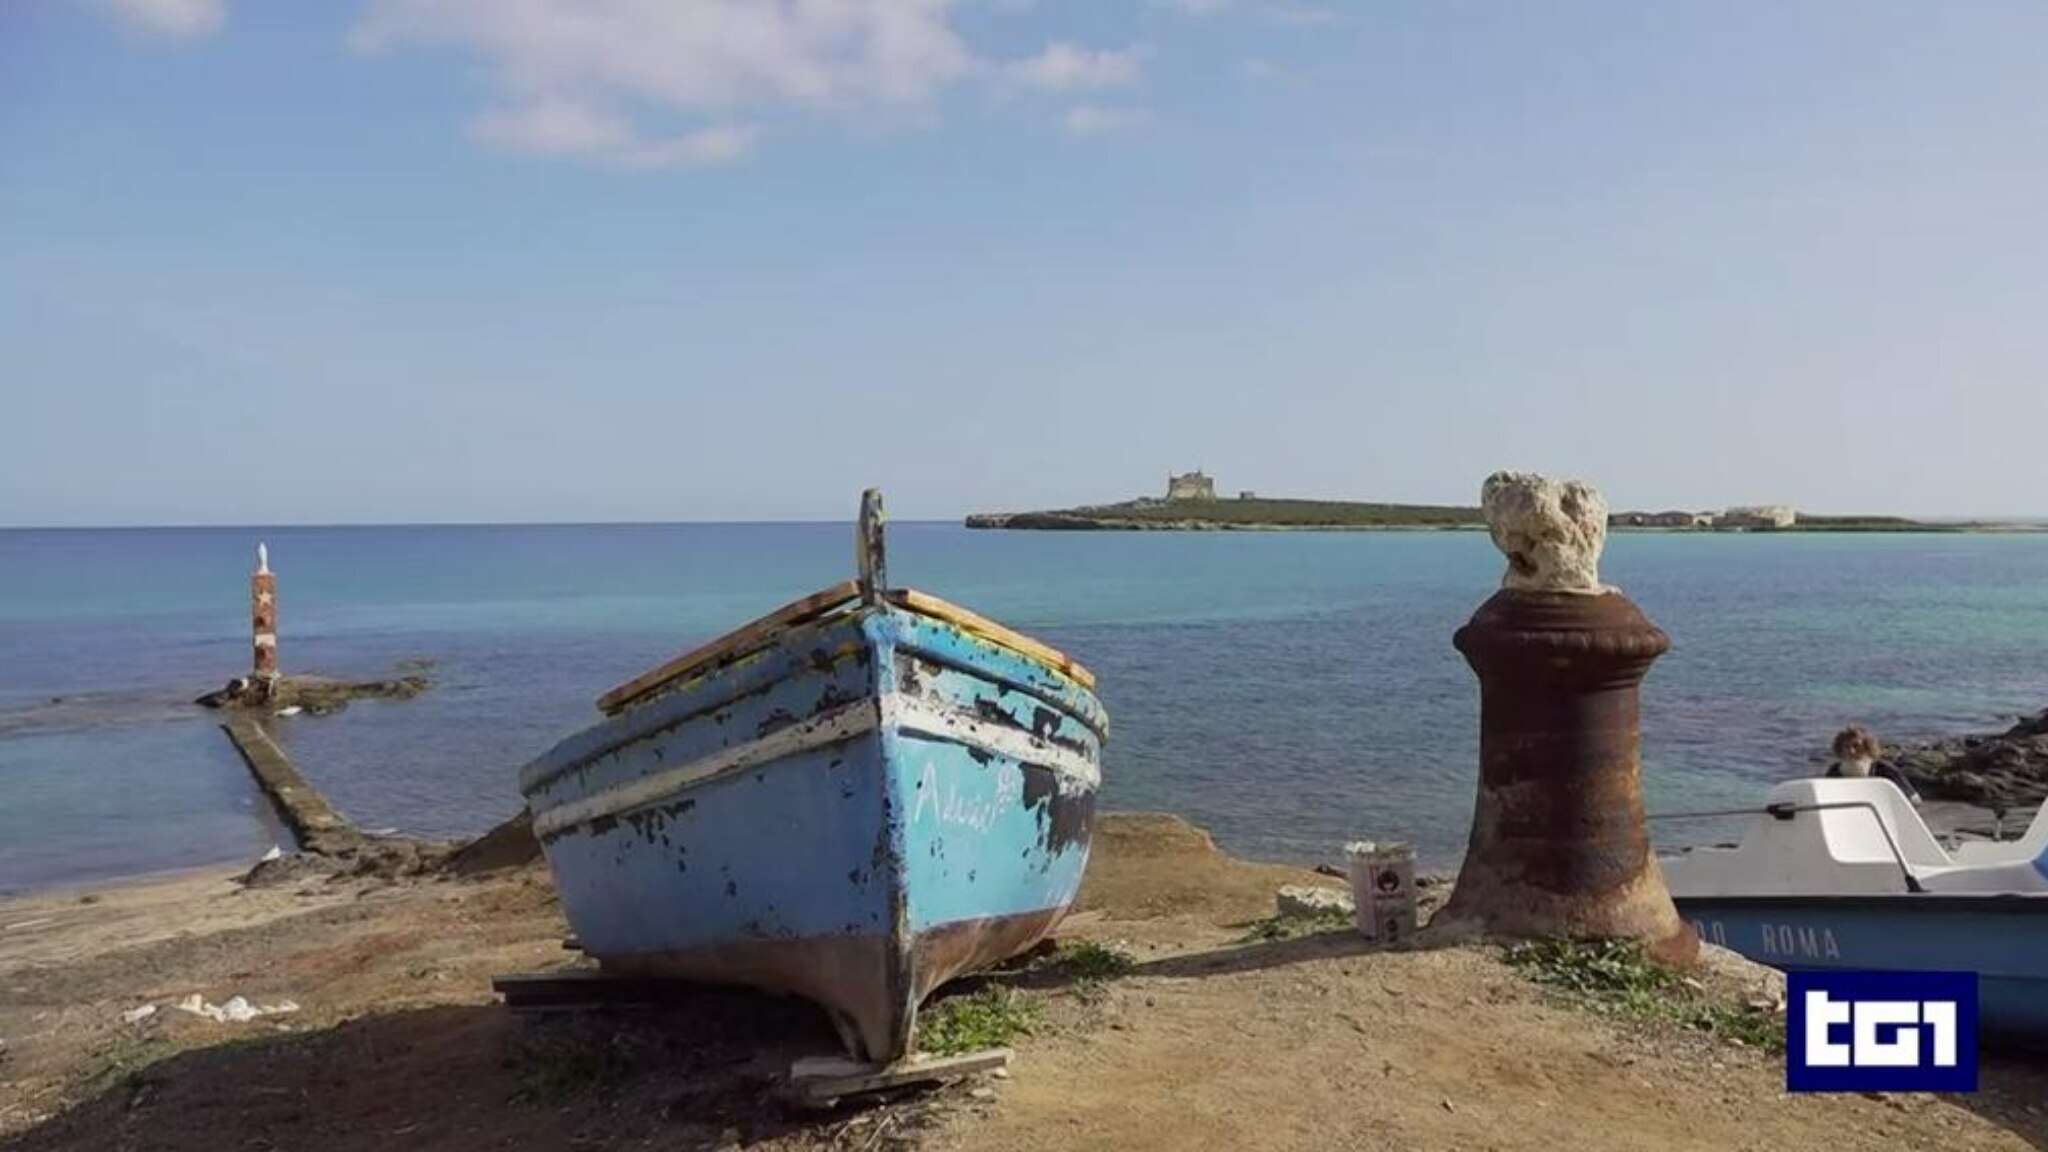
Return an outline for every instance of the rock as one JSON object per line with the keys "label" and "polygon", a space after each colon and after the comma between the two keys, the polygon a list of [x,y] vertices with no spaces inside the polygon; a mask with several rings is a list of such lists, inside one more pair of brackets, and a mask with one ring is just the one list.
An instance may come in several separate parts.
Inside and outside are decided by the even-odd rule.
{"label": "rock", "polygon": [[201,695],[195,699],[194,703],[204,707],[216,709],[239,702],[247,696],[252,685],[252,680],[248,677],[234,677],[221,689]]}
{"label": "rock", "polygon": [[1786,978],[1781,971],[1755,962],[1727,948],[1702,942],[1697,958],[1697,971],[1709,981],[1731,988],[1745,1003],[1783,1006],[1786,998]]}
{"label": "rock", "polygon": [[1283,918],[1316,918],[1353,915],[1355,911],[1354,901],[1349,893],[1329,888],[1301,885],[1290,885],[1280,888],[1276,899],[1278,915]]}
{"label": "rock", "polygon": [[2009,738],[2023,738],[2048,736],[2048,710],[2044,710],[2032,719],[2023,718],[2004,734]]}
{"label": "rock", "polygon": [[196,698],[195,703],[213,709],[259,709],[277,716],[326,715],[345,709],[352,699],[408,700],[422,694],[432,686],[431,678],[416,671],[390,679],[365,681],[345,681],[316,676],[286,676],[270,682],[239,676],[221,689]]}
{"label": "rock", "polygon": [[156,1014],[158,1007],[154,1004],[145,1004],[133,1009],[122,1012],[120,1016],[122,1023],[133,1025],[148,1019]]}
{"label": "rock", "polygon": [[1482,507],[1493,541],[1509,560],[1502,587],[1517,590],[1597,594],[1606,590],[1599,581],[1598,563],[1604,544],[1608,518],[1607,502],[1595,488],[1576,480],[1563,481],[1532,473],[1498,472],[1488,478],[1482,488]]}
{"label": "rock", "polygon": [[1968,736],[1907,744],[1891,751],[1885,758],[1928,799],[1957,801],[2000,810],[2018,810],[2040,805],[2048,794],[2048,711],[2032,719],[2023,720],[2002,734]]}
{"label": "rock", "polygon": [[448,872],[461,876],[476,875],[501,869],[523,866],[542,857],[540,844],[533,834],[531,812],[523,808],[518,814],[455,851],[443,865]]}

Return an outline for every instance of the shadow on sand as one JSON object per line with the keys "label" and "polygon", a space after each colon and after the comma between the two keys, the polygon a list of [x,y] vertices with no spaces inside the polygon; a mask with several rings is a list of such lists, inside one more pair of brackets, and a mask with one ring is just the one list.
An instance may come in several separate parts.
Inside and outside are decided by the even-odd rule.
{"label": "shadow on sand", "polygon": [[793,1058],[840,1051],[824,1015],[804,1002],[734,991],[709,990],[655,1007],[518,1016],[499,1005],[431,1007],[369,1016],[315,1032],[280,1034],[180,1053],[119,1078],[79,1105],[4,1144],[5,1152],[53,1149],[278,1150],[340,1152],[344,1150],[663,1147],[712,1148],[780,1138],[786,1148],[888,1147],[876,1137],[914,1133],[940,1096],[903,1097],[864,1109],[809,1114],[781,1104],[774,1091]]}

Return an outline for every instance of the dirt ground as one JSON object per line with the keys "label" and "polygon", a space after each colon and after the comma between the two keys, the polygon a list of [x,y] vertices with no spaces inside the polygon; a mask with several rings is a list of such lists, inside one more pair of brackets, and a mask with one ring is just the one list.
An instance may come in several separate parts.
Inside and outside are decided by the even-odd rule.
{"label": "dirt ground", "polygon": [[[85,1149],[589,1149],[622,1148],[1247,1149],[2048,1148],[2048,1066],[1989,1058],[1983,1091],[1970,1097],[1786,1097],[1777,1058],[1723,1041],[1610,1020],[1555,1001],[1482,948],[1374,952],[1349,933],[1245,944],[1247,922],[1269,915],[1278,885],[1319,880],[1308,872],[1229,859],[1199,831],[1166,816],[1114,816],[1102,820],[1081,908],[1062,933],[1117,944],[1140,961],[1132,975],[1087,987],[1016,977],[1043,1008],[1041,1024],[1020,1042],[1009,1074],[817,1114],[779,1103],[776,1082],[793,1058],[836,1049],[822,1018],[802,1003],[739,993],[695,992],[659,1008],[516,1017],[493,1001],[493,974],[576,966],[544,868],[529,867],[461,881],[301,875],[269,888],[246,888],[218,873],[0,903],[0,1150]],[[297,1012],[220,1024],[169,1006],[195,991],[211,1002],[296,1003]],[[133,1024],[121,1015],[148,1003],[159,1007]]]}

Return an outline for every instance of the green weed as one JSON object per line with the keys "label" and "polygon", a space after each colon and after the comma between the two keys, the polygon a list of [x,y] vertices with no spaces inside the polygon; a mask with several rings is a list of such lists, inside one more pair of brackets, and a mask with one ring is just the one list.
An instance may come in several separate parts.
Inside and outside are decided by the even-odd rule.
{"label": "green weed", "polygon": [[928,1006],[919,1016],[917,1040],[920,1050],[936,1055],[958,1055],[1007,1045],[1018,1036],[1031,1034],[1038,1021],[1042,1005],[1027,995],[1002,985],[990,985],[971,995],[949,998]]}
{"label": "green weed", "polygon": [[1543,940],[1510,945],[1504,954],[1507,963],[1538,984],[1557,990],[1570,1000],[1594,1011],[1641,1021],[1658,1021],[1703,1032],[1771,1052],[1784,1051],[1783,1019],[1771,1010],[1730,1003],[1710,996],[1676,972],[1649,959],[1638,940]]}

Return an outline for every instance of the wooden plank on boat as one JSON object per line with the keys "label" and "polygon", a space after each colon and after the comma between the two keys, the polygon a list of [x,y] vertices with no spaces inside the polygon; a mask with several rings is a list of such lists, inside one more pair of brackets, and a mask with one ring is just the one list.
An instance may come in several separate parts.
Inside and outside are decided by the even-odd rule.
{"label": "wooden plank on boat", "polygon": [[688,652],[605,693],[597,702],[599,709],[607,714],[614,714],[630,703],[667,684],[719,661],[763,645],[781,631],[819,616],[856,598],[860,592],[857,582],[848,580],[785,605],[732,632]]}
{"label": "wooden plank on boat", "polygon": [[827,1106],[846,1097],[947,1080],[1007,1066],[1013,1054],[1010,1048],[995,1048],[951,1056],[913,1056],[888,1064],[871,1064],[840,1057],[812,1057],[795,1061],[789,1073],[789,1088],[800,1103],[815,1106]]}
{"label": "wooden plank on boat", "polygon": [[1062,652],[963,607],[929,594],[908,588],[888,591],[887,599],[900,607],[950,623],[975,636],[1014,651],[1060,672],[1090,691],[1096,687],[1096,679],[1088,669]]}

